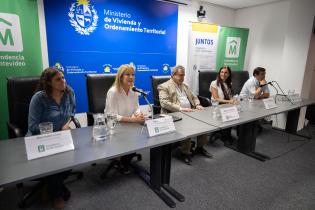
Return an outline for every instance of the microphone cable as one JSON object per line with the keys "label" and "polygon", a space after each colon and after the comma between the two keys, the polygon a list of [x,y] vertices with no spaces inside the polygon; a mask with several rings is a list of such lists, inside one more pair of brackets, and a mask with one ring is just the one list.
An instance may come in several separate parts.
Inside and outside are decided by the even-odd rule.
{"label": "microphone cable", "polygon": [[[185,112],[181,111],[178,111],[181,113],[189,117],[198,121],[206,124],[214,127],[219,128],[219,130],[222,130],[222,128],[218,126],[216,126],[204,121],[192,116],[191,116]],[[200,111],[202,111],[201,109]]]}

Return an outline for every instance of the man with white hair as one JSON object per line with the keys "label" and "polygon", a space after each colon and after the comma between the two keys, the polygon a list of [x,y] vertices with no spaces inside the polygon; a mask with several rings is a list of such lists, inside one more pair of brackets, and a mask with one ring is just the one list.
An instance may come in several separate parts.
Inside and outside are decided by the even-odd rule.
{"label": "man with white hair", "polygon": [[[205,108],[200,105],[199,99],[197,98],[186,84],[184,84],[185,72],[185,68],[180,65],[176,65],[172,70],[171,79],[162,84],[158,85],[159,97],[160,103],[162,108],[161,112],[164,113],[181,111],[182,112],[191,112],[197,110],[202,110]],[[181,142],[181,151],[183,160],[186,164],[190,165],[192,161],[191,158],[191,139],[188,139]],[[203,147],[208,143],[207,135],[202,135],[197,137],[197,147],[195,151],[196,152],[209,158],[214,157]]]}

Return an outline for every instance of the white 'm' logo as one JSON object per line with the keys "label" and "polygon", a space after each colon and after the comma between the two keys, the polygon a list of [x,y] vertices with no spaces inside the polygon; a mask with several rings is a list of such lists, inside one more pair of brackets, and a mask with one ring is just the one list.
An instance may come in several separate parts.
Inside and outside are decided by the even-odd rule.
{"label": "white 'm' logo", "polygon": [[0,13],[0,51],[5,52],[22,52],[23,50],[22,34],[21,33],[20,23],[19,16],[15,14],[4,13]]}
{"label": "white 'm' logo", "polygon": [[238,58],[239,56],[240,47],[241,39],[240,37],[227,37],[226,46],[225,57],[230,58]]}

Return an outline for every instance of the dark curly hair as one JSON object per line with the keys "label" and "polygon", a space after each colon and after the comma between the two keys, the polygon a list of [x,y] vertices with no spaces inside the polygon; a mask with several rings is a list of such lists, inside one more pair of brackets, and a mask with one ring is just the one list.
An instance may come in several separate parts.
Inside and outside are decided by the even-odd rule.
{"label": "dark curly hair", "polygon": [[[57,75],[59,72],[63,74],[64,76],[64,72],[59,69],[56,67],[47,67],[42,73],[40,77],[40,80],[38,85],[37,90],[38,91],[42,90],[45,94],[46,96],[50,96],[50,98],[52,93],[52,89],[51,82],[53,77]],[[70,92],[70,88],[67,84],[64,92],[66,93]]]}
{"label": "dark curly hair", "polygon": [[[217,77],[217,85],[219,88],[220,86],[222,90],[224,95],[224,99],[226,100],[230,100],[230,95],[232,95],[232,75],[231,70],[229,66],[223,66],[223,68],[222,66],[218,72]],[[220,76],[220,74],[223,69],[227,69],[229,73],[229,77],[226,79],[225,83],[227,84],[228,90],[226,90],[225,85],[224,87],[223,82]]]}

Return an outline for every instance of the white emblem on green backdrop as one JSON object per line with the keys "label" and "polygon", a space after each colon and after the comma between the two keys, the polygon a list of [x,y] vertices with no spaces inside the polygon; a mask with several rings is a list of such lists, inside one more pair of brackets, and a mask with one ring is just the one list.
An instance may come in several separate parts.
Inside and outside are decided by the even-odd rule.
{"label": "white emblem on green backdrop", "polygon": [[7,138],[7,128],[6,123],[8,120],[7,90],[6,86],[7,82],[6,78],[13,76],[33,76],[40,75],[42,68],[42,59],[40,43],[39,23],[38,16],[37,1],[6,0],[1,0],[0,15],[0,101],[3,103],[0,103],[0,139],[4,139]]}

